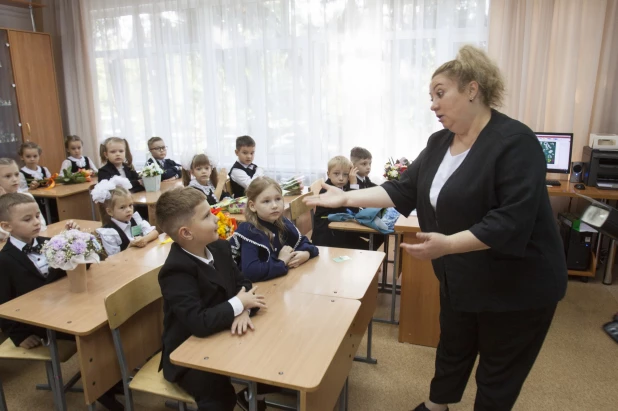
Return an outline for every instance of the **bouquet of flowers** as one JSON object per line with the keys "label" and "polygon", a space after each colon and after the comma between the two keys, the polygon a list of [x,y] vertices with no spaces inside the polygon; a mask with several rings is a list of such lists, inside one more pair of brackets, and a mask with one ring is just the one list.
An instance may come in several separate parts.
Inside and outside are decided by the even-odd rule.
{"label": "bouquet of flowers", "polygon": [[26,178],[26,181],[29,187],[32,182],[37,182],[39,185],[38,189],[39,188],[44,188],[49,189],[53,188],[56,184],[56,178],[58,177],[58,173],[54,173],[51,177],[42,179],[28,178]]}
{"label": "bouquet of flowers", "polygon": [[93,170],[78,169],[78,171],[74,173],[71,172],[69,168],[63,170],[63,176],[58,176],[54,179],[57,183],[68,184],[76,184],[90,182],[93,180],[91,178],[93,174]]}
{"label": "bouquet of flowers", "polygon": [[237,228],[237,222],[235,218],[231,217],[225,213],[219,208],[211,208],[211,212],[217,217],[218,221],[217,220],[218,227],[217,231],[220,239],[224,239],[225,240],[231,237]]}
{"label": "bouquet of flowers", "polygon": [[163,174],[163,171],[159,165],[155,162],[153,163],[145,166],[140,173],[141,178],[142,177],[155,177]]}
{"label": "bouquet of flowers", "polygon": [[383,176],[388,180],[399,180],[401,175],[405,172],[410,164],[408,160],[404,157],[395,161],[391,158],[385,165],[385,172]]}
{"label": "bouquet of flowers", "polygon": [[42,248],[42,252],[46,257],[51,267],[66,270],[74,270],[79,264],[96,263],[100,262],[98,253],[103,249],[93,234],[73,229],[64,231],[45,242]]}
{"label": "bouquet of flowers", "polygon": [[247,201],[247,197],[240,197],[236,199],[231,198],[227,198],[212,206],[211,212],[215,213],[214,209],[215,210],[220,210],[225,212],[229,212],[231,214],[243,214],[246,207]]}
{"label": "bouquet of flowers", "polygon": [[286,181],[281,182],[280,185],[283,191],[284,195],[300,195],[303,189],[303,185],[302,181],[304,176],[300,176],[298,177],[294,177]]}

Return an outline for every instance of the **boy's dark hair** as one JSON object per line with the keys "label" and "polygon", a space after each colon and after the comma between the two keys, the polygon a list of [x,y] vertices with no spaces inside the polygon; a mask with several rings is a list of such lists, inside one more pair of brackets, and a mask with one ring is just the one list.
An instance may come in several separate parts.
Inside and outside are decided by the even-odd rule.
{"label": "boy's dark hair", "polygon": [[165,192],[161,195],[156,204],[156,219],[162,230],[170,236],[175,241],[177,241],[178,230],[192,218],[195,212],[195,207],[207,200],[203,192],[192,187],[180,187]]}
{"label": "boy's dark hair", "polygon": [[35,199],[27,194],[19,193],[8,193],[0,197],[0,221],[9,221],[11,217],[11,209],[20,204],[36,203]]}
{"label": "boy's dark hair", "polygon": [[358,162],[359,161],[367,159],[371,160],[372,156],[370,152],[366,149],[361,147],[355,147],[351,149],[350,156],[350,160],[354,163]]}
{"label": "boy's dark hair", "polygon": [[160,137],[154,136],[156,137],[152,137],[148,140],[147,145],[150,151],[152,144],[154,144],[156,142],[160,141],[164,142],[164,140]]}
{"label": "boy's dark hair", "polygon": [[255,140],[251,137],[247,135],[237,137],[236,142],[236,150],[242,149],[240,148],[242,147],[255,147],[256,145]]}
{"label": "boy's dark hair", "polygon": [[20,147],[18,151],[18,155],[22,156],[24,152],[24,150],[29,149],[36,149],[38,150],[38,154],[41,155],[43,151],[41,147],[36,143],[35,142],[27,141],[29,142],[24,142]]}

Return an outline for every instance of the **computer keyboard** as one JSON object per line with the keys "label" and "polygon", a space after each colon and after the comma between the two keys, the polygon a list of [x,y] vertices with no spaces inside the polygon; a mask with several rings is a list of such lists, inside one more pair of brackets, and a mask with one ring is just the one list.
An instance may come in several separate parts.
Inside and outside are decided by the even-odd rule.
{"label": "computer keyboard", "polygon": [[546,185],[549,186],[561,186],[561,183],[557,180],[546,180]]}

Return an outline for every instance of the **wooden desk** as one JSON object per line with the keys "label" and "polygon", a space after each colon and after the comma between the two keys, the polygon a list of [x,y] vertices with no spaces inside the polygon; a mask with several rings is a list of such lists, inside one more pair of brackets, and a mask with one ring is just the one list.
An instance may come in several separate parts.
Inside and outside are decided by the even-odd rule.
{"label": "wooden desk", "polygon": [[156,203],[161,195],[161,194],[174,188],[183,187],[182,180],[181,179],[168,182],[161,182],[160,190],[155,192],[148,192],[144,191],[132,194],[132,197],[134,204],[140,204],[148,206],[148,220],[151,225],[156,226]]}
{"label": "wooden desk", "polygon": [[[104,298],[121,286],[153,269],[158,269],[167,256],[171,243],[160,245],[158,240],[143,248],[131,248],[107,259],[99,264],[93,264],[87,272],[88,280],[88,291],[81,293],[70,293],[66,277],[14,299],[0,306],[0,317],[74,335],[76,336],[78,354],[86,404],[93,404],[99,397],[120,380],[121,376],[110,330],[107,325],[107,316],[104,305]],[[49,227],[54,231],[58,227]]]}
{"label": "wooden desk", "polygon": [[[369,324],[377,303],[377,270],[385,254],[381,252],[320,247],[320,256],[293,270],[285,276],[258,284],[259,292],[267,296],[268,310],[254,317],[255,332],[243,337],[232,336],[229,332],[222,332],[206,339],[191,337],[170,355],[172,363],[188,367],[299,390],[301,410],[332,410],[351,367],[354,356]],[[333,257],[347,254],[352,259],[339,263],[333,262]]]}
{"label": "wooden desk", "polygon": [[580,194],[597,199],[618,200],[618,190],[602,190],[594,187],[586,186],[586,190],[578,190],[574,188],[576,183],[570,183],[566,181],[562,181],[560,187],[548,187],[548,192],[551,197],[567,197],[576,198]]}
{"label": "wooden desk", "polygon": [[96,177],[92,182],[66,185],[62,184],[57,184],[54,188],[50,189],[41,188],[28,191],[36,198],[41,198],[45,200],[46,214],[46,218],[48,222],[53,221],[48,201],[54,198],[57,204],[59,221],[71,219],[94,220],[94,208],[90,197],[89,190],[90,186],[97,183]]}

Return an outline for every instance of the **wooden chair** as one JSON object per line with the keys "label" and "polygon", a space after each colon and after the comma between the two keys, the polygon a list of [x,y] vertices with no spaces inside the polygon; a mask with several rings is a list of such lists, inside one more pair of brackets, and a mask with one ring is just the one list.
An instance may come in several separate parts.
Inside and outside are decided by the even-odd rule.
{"label": "wooden chair", "polygon": [[324,183],[324,179],[322,178],[321,178],[317,180],[310,185],[310,191],[314,193],[317,196],[322,188],[322,184]]}
{"label": "wooden chair", "polygon": [[[48,384],[44,385],[37,385],[37,389],[52,390],[54,378],[51,354],[49,348],[43,345],[32,349],[28,349],[17,347],[13,344],[12,340],[7,338],[0,346],[0,359],[24,360],[37,361],[43,361],[45,364]],[[65,362],[71,358],[77,351],[75,342],[71,341],[57,340],[58,352],[60,362]],[[81,374],[77,373],[64,385],[63,389],[66,393],[79,379]],[[7,407],[1,381],[0,384],[0,411],[6,411]]]}
{"label": "wooden chair", "polygon": [[225,191],[231,195],[233,195],[231,180],[228,178],[225,183]]}
{"label": "wooden chair", "polygon": [[[129,411],[133,410],[132,390],[154,394],[178,401],[178,410],[186,410],[187,403],[194,403],[194,399],[176,384],[168,382],[158,370],[161,357],[161,337],[163,329],[163,312],[162,307],[163,301],[158,279],[159,268],[157,268],[131,281],[106,297],[104,302],[121,372],[125,397],[125,409]],[[141,365],[140,369],[132,378],[129,371]],[[123,346],[123,340],[130,342]]]}
{"label": "wooden chair", "polygon": [[296,225],[296,220],[301,216],[307,212],[311,212],[311,217],[313,220],[313,208],[304,203],[303,200],[304,198],[315,195],[311,192],[302,195],[291,201],[289,205],[291,218],[292,222]]}

